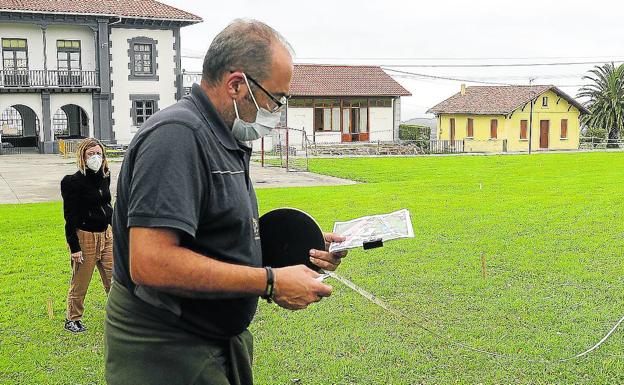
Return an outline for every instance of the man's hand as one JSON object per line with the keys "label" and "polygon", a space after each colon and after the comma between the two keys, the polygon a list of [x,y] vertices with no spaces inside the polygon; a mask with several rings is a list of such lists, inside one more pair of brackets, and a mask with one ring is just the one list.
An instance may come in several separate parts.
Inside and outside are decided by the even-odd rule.
{"label": "man's hand", "polygon": [[83,256],[81,251],[79,251],[75,253],[71,253],[71,258],[73,262],[77,263],[81,263],[84,261]]}
{"label": "man's hand", "polygon": [[297,310],[306,308],[309,304],[320,301],[322,297],[327,297],[331,295],[332,287],[321,282],[317,278],[321,275],[303,265],[296,265],[287,267],[274,269],[275,279],[273,300],[281,307],[292,310]]}
{"label": "man's hand", "polygon": [[341,236],[331,233],[324,233],[325,245],[325,251],[312,249],[309,253],[311,262],[322,269],[332,271],[336,270],[341,261],[347,254],[347,250],[334,253],[330,253],[327,251],[332,242],[341,242],[345,240],[345,236]]}

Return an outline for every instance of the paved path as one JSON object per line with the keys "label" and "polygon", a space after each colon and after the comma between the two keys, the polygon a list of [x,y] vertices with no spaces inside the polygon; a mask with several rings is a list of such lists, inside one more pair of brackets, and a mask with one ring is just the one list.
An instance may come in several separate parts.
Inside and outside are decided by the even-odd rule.
{"label": "paved path", "polygon": [[[28,203],[61,200],[60,191],[60,181],[64,175],[73,173],[77,170],[73,159],[65,159],[58,155],[24,154],[20,155],[0,155],[0,204],[13,203]],[[251,175],[255,188],[295,187],[310,186],[324,186],[354,184],[354,181],[305,172],[288,172],[282,169],[274,168],[263,168],[252,162]],[[111,190],[114,194],[116,190],[117,175],[121,166],[120,161],[110,161],[112,175]]]}

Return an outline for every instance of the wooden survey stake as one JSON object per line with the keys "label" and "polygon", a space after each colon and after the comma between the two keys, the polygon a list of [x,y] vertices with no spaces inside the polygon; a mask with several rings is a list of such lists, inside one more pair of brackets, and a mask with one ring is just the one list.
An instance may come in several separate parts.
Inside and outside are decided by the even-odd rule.
{"label": "wooden survey stake", "polygon": [[53,319],[54,318],[53,305],[53,300],[52,298],[48,298],[47,301],[47,310],[49,318],[49,319]]}

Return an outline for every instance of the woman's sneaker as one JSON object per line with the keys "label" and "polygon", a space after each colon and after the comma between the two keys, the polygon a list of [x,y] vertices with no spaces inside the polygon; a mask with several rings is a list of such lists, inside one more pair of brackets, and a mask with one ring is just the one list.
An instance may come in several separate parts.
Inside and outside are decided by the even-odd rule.
{"label": "woman's sneaker", "polygon": [[66,320],[65,324],[64,329],[73,333],[78,333],[86,331],[86,327],[82,324],[80,320],[73,321],[67,320]]}

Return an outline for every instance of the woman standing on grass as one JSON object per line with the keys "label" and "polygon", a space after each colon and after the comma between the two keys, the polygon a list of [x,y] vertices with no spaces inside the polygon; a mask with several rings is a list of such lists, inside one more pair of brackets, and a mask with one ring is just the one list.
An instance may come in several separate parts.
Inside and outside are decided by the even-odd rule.
{"label": "woman standing on grass", "polygon": [[67,301],[67,314],[64,328],[73,333],[84,332],[86,329],[82,322],[84,307],[84,301],[95,265],[98,268],[106,293],[110,290],[113,262],[111,221],[113,209],[111,205],[110,182],[110,174],[104,147],[97,139],[88,138],[80,143],[76,152],[78,170],[75,174],[65,176],[61,182],[61,190],[65,221],[65,233],[71,256],[72,276]]}

